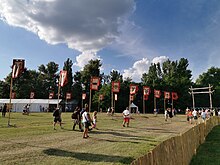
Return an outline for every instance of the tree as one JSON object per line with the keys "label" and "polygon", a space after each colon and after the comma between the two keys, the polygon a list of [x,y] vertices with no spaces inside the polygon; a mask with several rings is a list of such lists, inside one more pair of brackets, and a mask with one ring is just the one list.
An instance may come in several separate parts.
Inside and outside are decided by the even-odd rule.
{"label": "tree", "polygon": [[[213,96],[213,106],[215,107],[219,107],[220,105],[219,101],[220,93],[220,81],[219,83],[220,75],[220,68],[214,67],[212,67],[208,69],[207,72],[202,73],[196,81],[196,82],[197,87],[206,87],[210,85],[208,84],[212,85],[214,90],[215,90]],[[196,104],[200,106],[209,107],[209,98],[208,94],[204,94],[202,95],[196,96]]]}
{"label": "tree", "polygon": [[54,62],[49,62],[45,67],[43,64],[38,67],[38,69],[40,73],[38,77],[44,91],[42,91],[41,96],[43,98],[48,98],[50,92],[54,91],[52,92],[57,93],[58,91],[58,86],[59,72],[58,74],[59,65]]}

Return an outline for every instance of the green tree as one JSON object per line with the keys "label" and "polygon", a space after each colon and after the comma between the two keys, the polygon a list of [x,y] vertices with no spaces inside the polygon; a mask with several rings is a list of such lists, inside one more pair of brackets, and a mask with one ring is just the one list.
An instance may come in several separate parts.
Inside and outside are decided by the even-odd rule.
{"label": "green tree", "polygon": [[[219,83],[220,75],[220,68],[214,67],[212,67],[208,69],[207,72],[202,73],[196,81],[195,85],[198,87],[208,87],[209,85],[213,86],[214,93],[213,94],[213,106],[216,107],[220,107],[219,99],[220,95],[220,81]],[[209,95],[207,94],[201,94],[196,96],[196,105],[199,106],[209,107],[210,105],[209,99]]]}

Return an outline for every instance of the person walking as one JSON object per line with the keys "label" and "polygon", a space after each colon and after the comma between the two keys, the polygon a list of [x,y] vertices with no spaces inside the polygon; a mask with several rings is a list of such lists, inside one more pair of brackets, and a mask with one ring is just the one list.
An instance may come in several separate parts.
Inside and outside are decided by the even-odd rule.
{"label": "person walking", "polygon": [[123,111],[122,116],[123,114],[123,126],[124,128],[126,123],[128,128],[129,127],[130,119],[130,113],[128,109],[128,107]]}
{"label": "person walking", "polygon": [[194,109],[192,113],[195,125],[196,123],[197,125],[198,116],[198,112]]}
{"label": "person walking", "polygon": [[5,117],[7,110],[7,104],[5,103],[2,110],[2,117]]}
{"label": "person walking", "polygon": [[74,122],[73,126],[73,130],[75,130],[75,126],[78,125],[79,125],[79,129],[82,133],[83,131],[81,124],[81,119],[80,112],[81,110],[79,106],[77,106],[74,111],[72,115],[73,122]]}
{"label": "person walking", "polygon": [[82,115],[82,122],[84,126],[83,137],[84,138],[88,138],[89,137],[88,133],[89,129],[89,126],[91,126],[92,121],[90,117],[89,110],[88,108],[85,108],[85,110]]}
{"label": "person walking", "polygon": [[97,120],[97,111],[94,111],[93,114],[92,118],[93,122],[93,124],[92,128],[96,128],[97,130],[96,126]]}
{"label": "person walking", "polygon": [[56,108],[54,112],[53,111],[54,121],[53,127],[54,125],[54,130],[56,130],[55,125],[56,127],[57,122],[59,122],[61,130],[62,128],[63,130],[62,124],[61,113],[61,109],[60,108]]}

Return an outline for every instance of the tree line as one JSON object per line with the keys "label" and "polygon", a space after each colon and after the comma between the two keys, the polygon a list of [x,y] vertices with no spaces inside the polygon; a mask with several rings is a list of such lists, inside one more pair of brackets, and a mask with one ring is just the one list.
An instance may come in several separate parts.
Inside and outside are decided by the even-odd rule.
{"label": "tree line", "polygon": [[[86,98],[82,103],[89,103],[90,81],[91,77],[95,76],[100,78],[101,83],[98,91],[92,91],[92,110],[97,110],[98,106],[105,110],[111,106],[111,83],[116,81],[120,82],[120,90],[117,101],[115,103],[115,108],[116,112],[121,112],[129,105],[130,84],[135,84],[139,87],[138,93],[136,94],[133,102],[137,105],[142,113],[143,101],[143,86],[149,86],[151,89],[151,94],[146,102],[145,100],[146,112],[152,112],[154,108],[154,99],[153,89],[170,92],[177,91],[179,98],[174,103],[174,107],[183,110],[187,107],[192,107],[192,101],[191,96],[189,93],[189,89],[191,86],[196,87],[203,87],[211,84],[215,91],[213,95],[213,107],[219,107],[220,85],[219,81],[220,75],[220,68],[212,67],[205,73],[202,73],[194,83],[192,80],[192,71],[188,68],[189,64],[188,60],[184,58],[174,61],[167,60],[161,64],[160,63],[154,64],[153,62],[147,71],[143,74],[139,83],[134,82],[130,77],[123,77],[117,70],[113,70],[108,74],[101,73],[100,69],[102,65],[101,61],[97,59],[95,60],[90,60],[86,66],[80,71],[73,73],[72,68],[73,64],[72,60],[68,58],[64,63],[62,70],[66,70],[68,75],[68,81],[66,85],[61,88],[60,97],[65,104],[66,94],[69,91],[72,95],[72,99],[76,104],[81,105],[82,101],[82,93],[86,93]],[[13,90],[16,94],[16,98],[25,99],[30,99],[30,92],[35,92],[35,99],[48,99],[50,92],[58,93],[59,70],[60,70],[59,65],[54,62],[49,62],[48,64],[39,66],[37,71],[25,68],[21,75],[13,81]],[[11,74],[10,72],[7,77],[2,81],[0,81],[0,98],[9,98]],[[196,97],[196,106],[205,107],[209,107],[209,95],[200,95]],[[163,95],[157,100],[157,106],[159,109],[163,109],[164,99]],[[171,101],[168,101],[166,107],[171,107]],[[101,102],[99,98],[100,94],[104,96]],[[53,98],[57,98],[56,94]]]}

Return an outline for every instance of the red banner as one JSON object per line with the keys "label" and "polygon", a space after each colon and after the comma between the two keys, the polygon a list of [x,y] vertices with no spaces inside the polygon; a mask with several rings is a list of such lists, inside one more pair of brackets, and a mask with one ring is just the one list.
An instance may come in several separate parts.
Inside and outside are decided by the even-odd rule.
{"label": "red banner", "polygon": [[136,85],[131,84],[130,87],[130,95],[136,94],[138,90],[138,86]]}
{"label": "red banner", "polygon": [[66,99],[70,100],[72,98],[72,94],[68,92],[67,94],[66,92]]}
{"label": "red banner", "polygon": [[159,98],[160,98],[161,94],[161,91],[159,90],[154,90],[154,97]]}
{"label": "red banner", "polygon": [[168,92],[164,91],[164,98],[166,99],[170,99],[170,92]]}
{"label": "red banner", "polygon": [[12,78],[17,78],[24,69],[24,60],[20,59],[13,59],[12,74]]}
{"label": "red banner", "polygon": [[144,95],[144,100],[148,100],[148,95]]}
{"label": "red banner", "polygon": [[86,93],[83,93],[82,96],[82,100],[85,100],[86,98]]}
{"label": "red banner", "polygon": [[100,78],[98,77],[92,77],[90,81],[90,89],[93,90],[98,90],[98,88],[100,84]]}
{"label": "red banner", "polygon": [[130,101],[133,101],[134,99],[134,95],[130,95]]}
{"label": "red banner", "polygon": [[144,86],[143,87],[143,94],[144,96],[149,95],[150,95],[150,87]]}
{"label": "red banner", "polygon": [[61,71],[60,72],[60,82],[59,83],[61,84],[58,84],[62,87],[67,84],[68,80],[67,73],[67,71],[63,70]]}
{"label": "red banner", "polygon": [[120,82],[112,82],[112,92],[118,93],[120,90]]}
{"label": "red banner", "polygon": [[35,94],[36,93],[32,92],[30,94],[30,99],[34,99]]}
{"label": "red banner", "polygon": [[177,100],[178,98],[178,94],[176,92],[172,92],[172,98],[173,100]]}
{"label": "red banner", "polygon": [[11,99],[15,99],[16,98],[16,94],[17,93],[13,92],[11,94]]}
{"label": "red banner", "polygon": [[50,92],[49,95],[49,99],[52,99],[54,96],[54,92]]}

